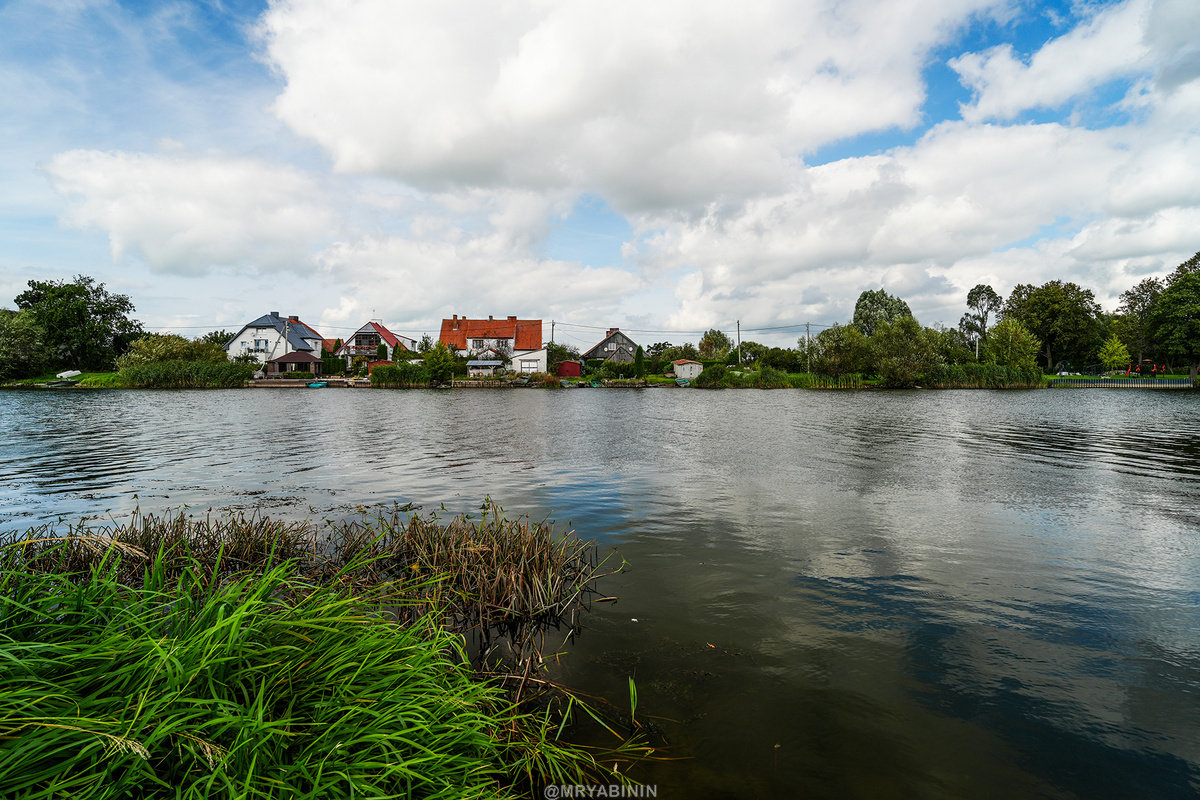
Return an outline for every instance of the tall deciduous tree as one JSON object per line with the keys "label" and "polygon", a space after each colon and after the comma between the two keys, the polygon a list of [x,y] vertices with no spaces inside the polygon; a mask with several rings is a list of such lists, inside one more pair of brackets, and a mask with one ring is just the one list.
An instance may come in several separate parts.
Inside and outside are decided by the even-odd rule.
{"label": "tall deciduous tree", "polygon": [[891,388],[909,388],[919,385],[923,378],[943,363],[938,353],[932,332],[924,330],[916,319],[909,315],[900,317],[893,323],[883,322],[879,324],[871,338],[871,346],[875,356],[878,373],[884,385]]}
{"label": "tall deciduous tree", "polygon": [[865,336],[871,336],[880,323],[893,323],[902,317],[911,317],[912,313],[906,302],[881,290],[868,290],[861,293],[856,303],[852,325]]}
{"label": "tall deciduous tree", "polygon": [[1163,289],[1163,282],[1155,278],[1146,278],[1120,296],[1121,304],[1119,308],[1122,326],[1138,354],[1137,359],[1139,363],[1146,357],[1151,345],[1149,337],[1151,313]]}
{"label": "tall deciduous tree", "polygon": [[977,359],[981,341],[986,339],[990,319],[992,315],[998,313],[1002,305],[1002,300],[990,285],[978,284],[968,292],[967,299],[968,308],[972,310],[962,317],[959,326],[960,331],[973,340]]}
{"label": "tall deciduous tree", "polygon": [[1177,271],[1172,276],[1155,304],[1150,321],[1151,336],[1167,354],[1186,358],[1190,366],[1190,376],[1195,382],[1200,364],[1200,271]]}
{"label": "tall deciduous tree", "polygon": [[870,354],[869,340],[854,326],[844,326],[836,324],[824,330],[816,337],[815,348],[820,356],[813,361],[813,370],[820,374],[835,376],[867,371]]}
{"label": "tall deciduous tree", "polygon": [[701,355],[707,359],[725,359],[734,344],[725,333],[717,329],[710,329],[700,339],[698,348]]}
{"label": "tall deciduous tree", "polygon": [[1073,283],[1054,280],[1039,287],[1023,284],[1016,286],[1003,308],[1003,318],[1017,320],[1031,333],[1041,340],[1046,371],[1053,371],[1059,360],[1086,361],[1097,350],[1102,330],[1101,310],[1091,290],[1084,289]]}
{"label": "tall deciduous tree", "polygon": [[203,335],[196,340],[218,345],[223,349],[238,333],[227,331],[222,329],[209,332]]}
{"label": "tall deciduous tree", "polygon": [[135,307],[127,295],[109,293],[104,285],[87,276],[77,275],[73,282],[59,281],[29,281],[27,290],[16,297],[15,301],[20,309],[29,310],[43,329],[52,359],[62,365],[84,369],[103,369],[111,367],[116,357],[125,351],[131,343],[143,333],[140,323],[129,318]]}
{"label": "tall deciduous tree", "polygon": [[1018,320],[1006,317],[994,326],[979,356],[984,362],[1012,368],[1033,370],[1037,369],[1037,356],[1041,346],[1040,340],[1026,329]]}
{"label": "tall deciduous tree", "polygon": [[20,379],[37,375],[46,363],[45,333],[31,312],[0,309],[0,380]]}

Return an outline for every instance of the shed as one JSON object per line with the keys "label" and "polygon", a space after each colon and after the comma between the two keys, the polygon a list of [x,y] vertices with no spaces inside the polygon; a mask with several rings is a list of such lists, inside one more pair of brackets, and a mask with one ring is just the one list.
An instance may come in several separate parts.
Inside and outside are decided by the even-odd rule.
{"label": "shed", "polygon": [[705,367],[699,362],[686,359],[682,359],[673,361],[674,373],[678,378],[683,378],[687,380],[693,380],[699,376]]}
{"label": "shed", "polygon": [[560,377],[582,377],[582,365],[580,361],[569,360],[558,363],[556,373]]}
{"label": "shed", "polygon": [[295,351],[265,362],[267,375],[280,376],[287,373],[301,372],[312,375],[321,375],[323,363],[321,359],[306,351]]}

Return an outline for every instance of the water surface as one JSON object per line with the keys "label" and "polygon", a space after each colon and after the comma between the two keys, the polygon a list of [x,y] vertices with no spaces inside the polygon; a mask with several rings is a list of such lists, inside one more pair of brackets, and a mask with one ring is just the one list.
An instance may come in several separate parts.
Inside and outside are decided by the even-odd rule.
{"label": "water surface", "polygon": [[381,503],[414,502],[425,510],[472,511],[489,495],[511,512],[556,519],[629,563],[602,587],[621,601],[594,607],[589,629],[557,667],[563,680],[622,702],[630,674],[639,686],[639,706],[683,760],[643,767],[638,777],[659,784],[659,797],[1064,797],[1195,797],[1200,790],[1200,438],[1195,393],[1085,390],[920,392],[703,391],[588,390],[85,392],[0,393],[0,531],[11,532],[56,520],[127,515],[134,508],[248,509],[288,517],[342,517]]}

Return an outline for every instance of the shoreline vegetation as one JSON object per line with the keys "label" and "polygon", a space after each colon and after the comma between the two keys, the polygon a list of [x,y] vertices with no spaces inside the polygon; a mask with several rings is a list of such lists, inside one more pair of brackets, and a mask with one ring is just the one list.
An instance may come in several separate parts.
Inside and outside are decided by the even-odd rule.
{"label": "shoreline vegetation", "polygon": [[[0,544],[0,724],[0,784],[20,797],[427,797],[468,798],[524,796],[548,783],[628,783],[626,765],[653,756],[632,713],[584,701],[544,677],[549,660],[577,633],[604,569],[595,544],[525,518],[509,519],[489,500],[478,515],[425,519],[400,506],[349,522],[290,523],[254,516],[135,515],[122,525],[33,528],[22,538]],[[613,734],[613,748],[601,751],[565,741],[563,732],[599,725]]]}
{"label": "shoreline vegetation", "polygon": [[[253,369],[241,364],[163,362],[143,365],[119,372],[92,372],[78,376],[78,385],[56,389],[181,389],[244,388],[253,385],[285,385],[277,379],[251,380]],[[698,389],[853,389],[866,390],[895,388],[882,379],[857,373],[830,375],[810,373],[790,373],[764,366],[754,370],[742,370],[721,365],[709,365],[692,383]],[[1021,369],[990,364],[964,364],[960,365],[942,365],[902,388],[929,389],[1047,389],[1059,376],[1045,375],[1038,369]],[[604,379],[593,382],[586,378],[565,382],[550,375],[538,375],[517,385],[527,388],[554,389],[595,385],[606,388],[678,388],[673,379],[651,374],[639,379]],[[402,370],[389,365],[373,371],[369,386],[376,389],[404,389],[447,388],[451,382],[430,382],[424,369]],[[52,374],[0,384],[0,389],[41,389],[56,378]],[[456,378],[453,382],[456,387],[474,383],[489,387],[514,385],[510,380]],[[1102,376],[1109,381],[1143,381],[1142,376]],[[1161,375],[1160,378],[1188,379],[1188,375]],[[310,381],[323,379],[299,376],[291,380]]]}

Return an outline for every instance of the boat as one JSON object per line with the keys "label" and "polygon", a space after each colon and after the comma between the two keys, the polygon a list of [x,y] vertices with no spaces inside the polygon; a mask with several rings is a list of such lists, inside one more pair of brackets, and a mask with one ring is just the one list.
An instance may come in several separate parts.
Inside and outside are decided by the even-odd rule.
{"label": "boat", "polygon": [[676,385],[682,388],[686,388],[690,386],[690,381],[684,378],[678,377],[675,380]]}
{"label": "boat", "polygon": [[307,388],[327,388],[327,381],[314,381],[307,384]]}
{"label": "boat", "polygon": [[80,382],[77,380],[58,380],[44,384],[46,387],[55,388],[71,387],[76,385]]}

